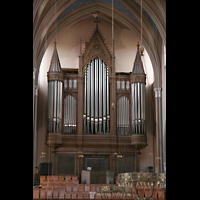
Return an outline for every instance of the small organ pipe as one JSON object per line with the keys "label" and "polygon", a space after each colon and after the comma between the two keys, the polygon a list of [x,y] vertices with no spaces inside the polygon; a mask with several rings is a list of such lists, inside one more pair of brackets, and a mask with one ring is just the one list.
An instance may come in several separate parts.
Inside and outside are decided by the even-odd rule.
{"label": "small organ pipe", "polygon": [[119,134],[119,99],[117,102],[117,134]]}

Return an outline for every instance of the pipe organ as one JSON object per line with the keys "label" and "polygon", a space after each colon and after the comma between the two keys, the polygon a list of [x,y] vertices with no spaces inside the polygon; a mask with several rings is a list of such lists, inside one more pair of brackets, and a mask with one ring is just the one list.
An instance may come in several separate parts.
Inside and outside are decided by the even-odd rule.
{"label": "pipe organ", "polygon": [[[113,152],[120,151],[120,146],[122,146],[124,154],[129,157],[133,156],[135,161],[137,156],[135,152],[147,146],[146,129],[146,104],[145,100],[146,92],[145,88],[146,80],[146,76],[144,72],[138,47],[136,56],[132,72],[128,73],[122,72],[115,73],[115,66],[112,66],[115,58],[108,49],[100,32],[97,26],[91,38],[90,42],[85,45],[85,51],[80,51],[79,60],[79,68],[61,68],[56,46],[56,42],[49,70],[47,74],[48,78],[48,129],[46,143],[55,153],[60,151],[70,156],[75,156],[75,152],[83,152],[86,156],[95,155],[99,155],[103,152],[111,157],[110,163],[115,162],[111,165],[114,170],[117,167]],[[82,168],[77,168],[76,172],[81,173]],[[138,164],[136,169],[139,170]],[[58,157],[55,160],[57,163]],[[71,151],[73,154],[69,155]]]}
{"label": "pipe organ", "polygon": [[105,63],[100,58],[96,57],[96,58],[90,61],[85,71],[85,86],[84,93],[85,91],[84,98],[84,112],[83,116],[84,124],[84,133],[87,134],[106,134],[110,132],[109,130],[110,124],[110,112],[109,105],[110,101],[109,95],[110,97],[109,88],[109,78],[108,69]]}

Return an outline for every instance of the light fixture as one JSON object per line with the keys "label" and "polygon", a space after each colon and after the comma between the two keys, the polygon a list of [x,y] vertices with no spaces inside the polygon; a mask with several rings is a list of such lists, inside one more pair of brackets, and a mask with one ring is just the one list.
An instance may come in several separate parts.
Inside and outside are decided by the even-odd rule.
{"label": "light fixture", "polygon": [[46,154],[46,153],[43,148],[43,151],[41,153],[40,158],[45,158]]}
{"label": "light fixture", "polygon": [[123,155],[119,154],[118,153],[117,158],[122,158],[122,156]]}
{"label": "light fixture", "polygon": [[[119,173],[118,176],[118,186],[120,187],[124,187],[129,188],[134,187],[136,192],[137,198],[141,200],[151,200],[154,191],[154,187],[159,185],[161,188],[165,188],[166,186],[166,175],[165,177],[164,173],[149,173],[143,172],[145,173],[135,172],[131,172],[129,173]],[[144,188],[146,186],[151,188],[151,194],[149,198],[147,198],[139,197],[138,192],[138,188],[139,186]],[[150,185],[151,185],[151,187],[149,186]]]}
{"label": "light fixture", "polygon": [[81,153],[83,152],[81,151],[76,152],[78,153],[79,158],[83,158],[85,156]]}

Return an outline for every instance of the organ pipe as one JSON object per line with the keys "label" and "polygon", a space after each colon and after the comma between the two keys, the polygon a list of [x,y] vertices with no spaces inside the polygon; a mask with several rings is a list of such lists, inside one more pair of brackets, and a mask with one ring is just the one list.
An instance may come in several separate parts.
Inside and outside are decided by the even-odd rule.
{"label": "organ pipe", "polygon": [[64,103],[64,134],[75,134],[76,132],[76,99],[71,95],[69,95],[65,98]]}
{"label": "organ pipe", "polygon": [[126,96],[121,96],[117,102],[117,134],[120,135],[129,135],[129,101]]}
{"label": "organ pipe", "polygon": [[103,62],[103,131],[104,135],[106,131],[106,76],[105,69],[105,65]]}
{"label": "organ pipe", "polygon": [[95,134],[99,133],[98,132],[98,109],[99,111],[98,106],[98,88],[99,90],[98,83],[98,73],[99,63],[97,57],[95,60]]}
{"label": "organ pipe", "polygon": [[92,60],[91,73],[91,132],[93,135],[94,131],[94,88],[95,90],[94,85],[94,60]]}
{"label": "organ pipe", "polygon": [[99,133],[103,132],[102,131],[102,68],[103,68],[101,59],[99,59]]}
{"label": "organ pipe", "polygon": [[90,129],[90,90],[91,92],[90,87],[90,64],[88,67],[87,81],[87,85],[85,86],[87,89],[87,132],[89,135]]}
{"label": "organ pipe", "polygon": [[48,132],[51,133],[49,132],[61,133],[62,114],[62,83],[63,82],[55,80],[57,81],[49,81],[48,86]]}
{"label": "organ pipe", "polygon": [[[86,103],[87,95],[87,88],[85,87],[84,90],[84,110],[83,117],[84,123],[83,124],[84,130],[84,134],[86,134],[86,111],[87,101]],[[85,85],[87,84],[87,79],[86,70],[85,73]]]}
{"label": "organ pipe", "polygon": [[110,117],[109,96],[109,77],[108,70],[106,65],[100,58],[96,57],[95,59],[91,60],[91,61],[87,66],[85,76],[85,90],[84,90],[86,95],[84,100],[87,103],[84,103],[84,109],[86,109],[86,125],[87,129],[86,133],[89,134],[104,134],[109,133],[110,129]]}
{"label": "organ pipe", "polygon": [[109,76],[108,67],[107,69],[107,88],[106,89],[107,93],[107,97],[106,101],[107,105],[107,132],[111,131],[110,130],[110,113],[109,104],[110,106],[109,97]]}

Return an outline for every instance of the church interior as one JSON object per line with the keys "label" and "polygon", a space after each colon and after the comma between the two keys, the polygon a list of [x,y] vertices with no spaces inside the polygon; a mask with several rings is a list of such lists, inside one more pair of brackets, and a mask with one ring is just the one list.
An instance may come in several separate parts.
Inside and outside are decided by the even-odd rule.
{"label": "church interior", "polygon": [[161,199],[166,199],[166,0],[160,0],[33,0],[33,199]]}

